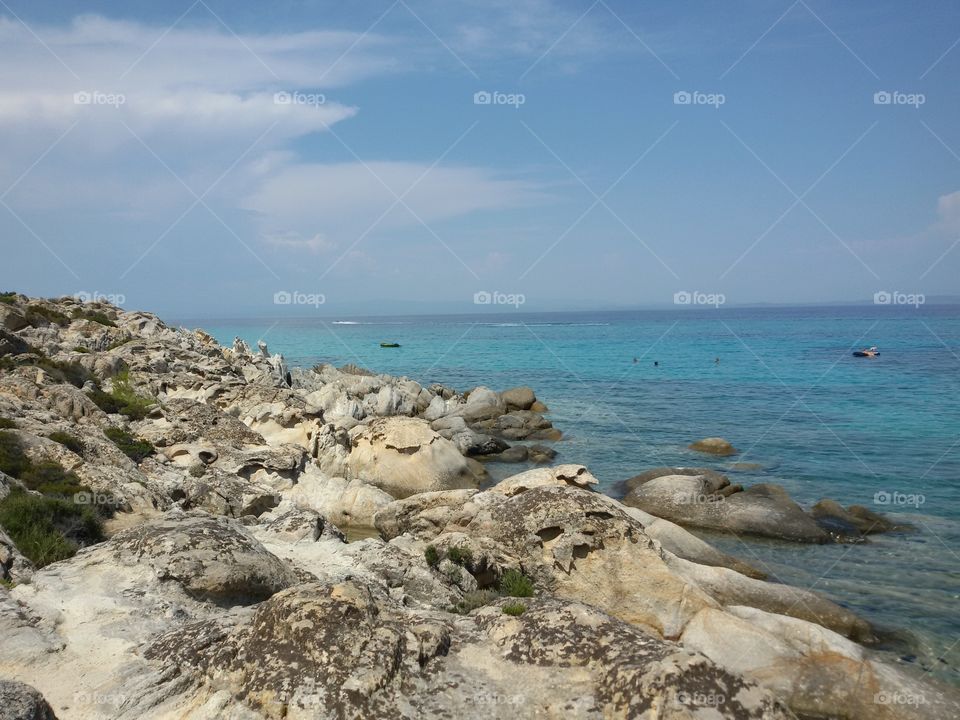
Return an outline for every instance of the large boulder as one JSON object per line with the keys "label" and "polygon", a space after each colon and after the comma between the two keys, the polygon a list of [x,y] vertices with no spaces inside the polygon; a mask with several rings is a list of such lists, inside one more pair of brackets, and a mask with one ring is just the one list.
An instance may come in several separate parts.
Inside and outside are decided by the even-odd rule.
{"label": "large boulder", "polygon": [[[253,616],[229,628],[207,621],[160,637],[147,648],[144,655],[158,670],[138,684],[156,683],[154,693],[138,692],[137,696],[160,697],[163,690],[192,694],[203,688],[223,689],[226,715],[240,717],[243,709],[267,718],[374,718],[395,719],[551,717],[670,719],[717,716],[771,720],[791,717],[783,705],[754,684],[726,672],[706,660],[651,637],[587,605],[548,599],[529,600],[519,618],[503,614],[503,600],[462,619],[444,619],[397,604],[373,587],[354,579],[341,582],[306,584],[278,594],[259,607]],[[143,711],[134,704],[121,717]]]}
{"label": "large boulder", "polygon": [[709,437],[694,442],[688,447],[695,451],[718,456],[728,456],[737,454],[738,450],[729,442],[723,438],[715,437]]}
{"label": "large boulder", "polygon": [[0,679],[0,720],[56,720],[56,716],[41,693],[31,686],[15,681]]}
{"label": "large boulder", "polygon": [[830,540],[830,535],[797,504],[793,501],[782,487],[770,484],[757,485],[741,491],[738,486],[730,486],[725,477],[721,480],[703,475],[666,475],[649,480],[632,489],[623,500],[624,504],[639,508],[651,514],[681,525],[739,534],[754,535],[801,542],[822,543]]}
{"label": "large boulder", "polygon": [[690,617],[703,608],[716,606],[716,602],[696,586],[684,580],[669,569],[659,548],[644,532],[639,522],[598,494],[573,486],[538,485],[506,495],[492,491],[472,500],[480,508],[464,530],[467,535],[490,537],[513,555],[544,591],[557,596],[586,602],[630,623],[650,628],[663,638],[676,637]]}
{"label": "large boulder", "polygon": [[418,418],[394,417],[376,419],[366,425],[359,426],[350,433],[352,447],[349,458],[349,468],[352,475],[378,487],[397,499],[421,492],[475,487],[478,479],[472,466],[451,441],[447,440],[431,429],[428,423]]}
{"label": "large boulder", "polygon": [[296,582],[296,577],[286,565],[268,551],[242,526],[224,517],[197,512],[188,513],[174,512],[117,535],[109,542],[120,563],[142,563],[150,566],[161,580],[169,580],[178,584],[192,597],[222,605],[246,605],[259,602]]}
{"label": "large boulder", "polygon": [[819,625],[751,608],[732,606],[723,611],[707,609],[698,614],[686,627],[682,639],[685,648],[702,653],[727,670],[756,680],[782,698],[799,717],[825,717],[852,720],[926,720],[960,718],[960,707],[954,695],[949,695],[932,685],[872,659],[862,647]]}
{"label": "large boulder", "polygon": [[508,410],[530,410],[537,399],[532,388],[524,386],[506,390],[501,393],[501,399]]}

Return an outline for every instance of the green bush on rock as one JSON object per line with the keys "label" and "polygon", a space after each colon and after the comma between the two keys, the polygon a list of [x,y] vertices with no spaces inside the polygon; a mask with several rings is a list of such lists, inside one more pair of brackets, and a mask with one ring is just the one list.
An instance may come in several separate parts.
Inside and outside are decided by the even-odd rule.
{"label": "green bush on rock", "polygon": [[49,439],[62,445],[78,455],[82,455],[84,450],[84,446],[81,440],[77,437],[68,433],[60,431],[56,431],[47,436]]}
{"label": "green bush on rock", "polygon": [[501,595],[513,597],[532,597],[534,594],[534,587],[532,581],[527,576],[516,570],[511,569],[504,572],[500,579],[499,587]]}
{"label": "green bush on rock", "polygon": [[138,439],[122,428],[110,427],[103,432],[121,451],[131,459],[138,463],[155,452],[154,447],[150,442]]}
{"label": "green bush on rock", "polygon": [[503,613],[512,616],[520,616],[527,610],[526,605],[518,602],[510,602],[503,605],[502,608]]}
{"label": "green bush on rock", "polygon": [[152,399],[138,394],[133,388],[130,383],[128,371],[123,371],[114,378],[111,392],[107,393],[99,388],[88,393],[88,397],[101,409],[108,414],[122,414],[133,420],[140,420],[146,417],[150,407],[156,402]]}
{"label": "green bush on rock", "polygon": [[28,558],[38,568],[73,556],[79,547],[103,540],[102,522],[91,507],[80,505],[66,499],[32,495],[16,490],[0,503],[0,523],[22,554]]}

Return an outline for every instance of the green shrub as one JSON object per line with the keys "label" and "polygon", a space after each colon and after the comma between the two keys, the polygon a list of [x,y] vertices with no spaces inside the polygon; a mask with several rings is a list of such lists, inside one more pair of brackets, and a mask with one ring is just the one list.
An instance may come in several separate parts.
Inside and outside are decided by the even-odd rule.
{"label": "green shrub", "polygon": [[108,351],[115,349],[124,345],[133,339],[130,337],[122,337],[113,341],[106,349]]}
{"label": "green shrub", "polygon": [[48,324],[53,324],[61,326],[66,326],[70,324],[70,318],[60,311],[41,305],[28,306],[24,314],[26,320],[32,327],[42,327]]}
{"label": "green shrub", "polygon": [[14,429],[18,426],[16,424],[13,420],[4,417],[0,417],[0,430],[5,429]]}
{"label": "green shrub", "polygon": [[476,590],[465,593],[462,600],[451,608],[451,612],[465,615],[480,607],[487,605],[493,601],[498,597],[496,593],[490,590]]}
{"label": "green shrub", "polygon": [[15,588],[15,583],[11,579],[7,578],[0,578],[0,585],[8,590]]}
{"label": "green shrub", "polygon": [[73,352],[81,353],[86,354],[91,352],[88,348],[80,346],[77,346],[73,348]]}
{"label": "green shrub", "polygon": [[50,434],[48,438],[62,445],[78,455],[82,455],[84,450],[84,446],[82,442],[78,437],[62,431],[58,431]]}
{"label": "green shrub", "polygon": [[131,459],[138,463],[155,452],[152,444],[147,441],[138,439],[133,436],[125,430],[115,427],[111,427],[104,431],[105,435],[125,454]]}
{"label": "green shrub", "polygon": [[72,313],[72,317],[75,319],[84,319],[98,323],[110,327],[116,327],[116,323],[104,313],[96,310],[88,310],[77,308]]}
{"label": "green shrub", "polygon": [[202,461],[191,466],[188,471],[191,476],[196,478],[203,477],[206,473],[206,465]]}
{"label": "green shrub", "polygon": [[13,434],[9,432],[0,432],[0,470],[7,475],[17,478],[31,466],[30,461],[21,448],[18,438]]}
{"label": "green shrub", "polygon": [[0,292],[0,303],[8,304],[8,305],[16,303],[17,293],[13,291],[7,291],[3,292]]}
{"label": "green shrub", "polygon": [[440,556],[436,547],[432,545],[428,545],[425,550],[425,559],[429,567],[436,567],[440,561]]}
{"label": "green shrub", "polygon": [[472,551],[468,548],[450,547],[447,552],[448,559],[455,564],[462,566],[472,564],[473,560]]}
{"label": "green shrub", "polygon": [[67,382],[79,388],[94,376],[87,369],[75,361],[67,362],[57,361],[33,351],[18,355],[16,358],[5,356],[1,365],[2,369],[12,370],[21,366],[35,367],[43,370],[54,381],[60,383]]}
{"label": "green shrub", "polygon": [[21,473],[18,479],[29,489],[37,491],[44,495],[71,498],[79,492],[89,492],[89,488],[83,485],[79,479],[74,473],[67,471],[58,463],[54,461],[45,460],[33,463]]}
{"label": "green shrub", "polygon": [[0,503],[0,522],[21,553],[39,568],[74,555],[79,547],[94,543],[103,539],[102,521],[91,508],[79,505],[65,499],[36,496],[15,490]]}
{"label": "green shrub", "polygon": [[532,597],[534,594],[534,587],[531,579],[526,576],[522,573],[516,570],[510,569],[503,573],[500,579],[499,586],[500,593],[505,596],[514,597]]}
{"label": "green shrub", "polygon": [[518,616],[523,614],[527,608],[523,603],[517,602],[508,602],[502,606],[503,613],[512,616]]}
{"label": "green shrub", "polygon": [[107,393],[99,388],[88,393],[88,397],[99,407],[107,413],[120,413],[133,420],[141,420],[146,417],[150,407],[156,403],[154,399],[140,395],[134,390],[130,383],[128,371],[123,371],[114,378],[111,392]]}

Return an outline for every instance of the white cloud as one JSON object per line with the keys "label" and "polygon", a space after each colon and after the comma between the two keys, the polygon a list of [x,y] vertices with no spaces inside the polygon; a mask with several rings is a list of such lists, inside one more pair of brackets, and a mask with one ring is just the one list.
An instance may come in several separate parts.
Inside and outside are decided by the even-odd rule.
{"label": "white cloud", "polygon": [[960,191],[956,191],[942,196],[938,198],[937,211],[939,218],[938,227],[943,230],[950,233],[955,233],[960,232]]}
{"label": "white cloud", "polygon": [[[397,162],[352,163],[291,165],[272,174],[244,200],[243,207],[258,214],[266,237],[309,236],[317,227],[325,237],[344,236],[351,241],[368,228],[394,204],[378,225],[389,228],[436,222],[478,211],[522,207],[544,201],[546,197],[532,182],[500,177],[486,169],[473,167],[432,167],[424,164]],[[403,197],[403,204],[395,202],[397,196]]]}

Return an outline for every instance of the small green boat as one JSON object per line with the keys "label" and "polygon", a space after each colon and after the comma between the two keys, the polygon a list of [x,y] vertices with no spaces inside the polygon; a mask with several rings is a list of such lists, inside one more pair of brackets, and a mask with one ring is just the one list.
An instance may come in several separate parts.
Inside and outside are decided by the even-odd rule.
{"label": "small green boat", "polygon": [[401,347],[399,343],[395,343],[381,342],[379,347],[386,348],[397,348]]}

